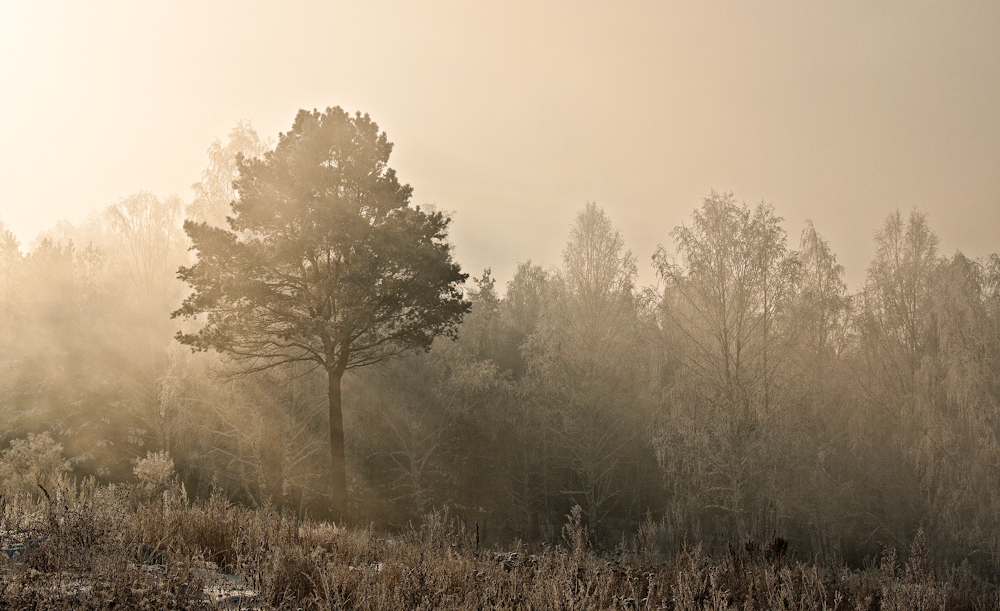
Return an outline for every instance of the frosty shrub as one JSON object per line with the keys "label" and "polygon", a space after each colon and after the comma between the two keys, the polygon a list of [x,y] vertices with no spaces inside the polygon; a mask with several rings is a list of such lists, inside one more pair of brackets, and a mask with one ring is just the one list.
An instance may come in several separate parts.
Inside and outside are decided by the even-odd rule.
{"label": "frosty shrub", "polygon": [[47,433],[41,434],[29,434],[27,438],[12,441],[10,447],[0,455],[0,489],[9,494],[26,493],[36,498],[42,494],[41,487],[53,492],[61,477],[70,470],[63,453],[63,447]]}
{"label": "frosty shrub", "polygon": [[137,478],[140,491],[150,498],[157,496],[170,489],[175,475],[174,462],[165,451],[155,453],[149,452],[144,458],[138,459],[133,471]]}

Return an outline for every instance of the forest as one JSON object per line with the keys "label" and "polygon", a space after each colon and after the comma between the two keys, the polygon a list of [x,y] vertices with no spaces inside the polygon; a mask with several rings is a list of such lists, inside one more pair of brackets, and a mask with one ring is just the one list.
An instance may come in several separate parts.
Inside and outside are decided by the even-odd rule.
{"label": "forest", "polygon": [[[483,546],[559,543],[569,516],[596,550],[609,550],[641,532],[668,556],[695,548],[721,554],[735,542],[784,540],[799,556],[863,567],[890,547],[905,551],[919,538],[935,563],[966,564],[981,575],[997,575],[1000,549],[1000,255],[981,260],[940,252],[931,220],[917,209],[891,212],[880,226],[857,228],[874,236],[875,253],[861,287],[849,291],[843,269],[819,226],[787,227],[774,204],[744,204],[732,193],[710,191],[678,228],[663,228],[661,245],[649,260],[634,255],[600,203],[584,202],[568,226],[561,264],[548,269],[526,260],[503,287],[488,270],[472,270],[463,292],[469,309],[455,329],[421,346],[348,371],[342,380],[347,499],[342,521],[393,534],[445,511]],[[175,338],[197,332],[199,321],[174,315],[191,289],[177,274],[195,261],[183,221],[223,228],[232,213],[241,166],[274,148],[243,121],[212,146],[192,200],[135,192],[81,223],[59,222],[29,243],[0,226],[0,476],[6,494],[39,499],[65,481],[101,486],[147,484],[181,491],[191,501],[223,498],[234,506],[301,520],[331,516],[327,373],[303,360],[257,369],[217,351],[195,351]],[[656,269],[656,286],[637,285],[639,265]]]}

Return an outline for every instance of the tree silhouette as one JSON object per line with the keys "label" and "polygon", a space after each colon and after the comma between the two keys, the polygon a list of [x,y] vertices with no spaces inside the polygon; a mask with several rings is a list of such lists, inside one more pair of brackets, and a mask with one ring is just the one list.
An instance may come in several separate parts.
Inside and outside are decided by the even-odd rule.
{"label": "tree silhouette", "polygon": [[194,291],[173,315],[191,319],[206,313],[205,323],[194,333],[178,333],[177,339],[197,350],[214,349],[244,363],[247,373],[298,362],[310,362],[327,373],[332,474],[332,518],[345,518],[347,494],[340,382],[346,370],[375,363],[414,348],[428,349],[436,335],[451,335],[469,305],[458,288],[467,277],[453,260],[447,237],[448,216],[409,205],[412,188],[400,184],[387,162],[393,145],[367,115],[351,115],[336,106],[323,112],[300,110],[290,132],[280,135],[276,148],[260,159],[241,159],[228,230],[189,221],[184,226],[197,254],[197,263],[178,272]]}

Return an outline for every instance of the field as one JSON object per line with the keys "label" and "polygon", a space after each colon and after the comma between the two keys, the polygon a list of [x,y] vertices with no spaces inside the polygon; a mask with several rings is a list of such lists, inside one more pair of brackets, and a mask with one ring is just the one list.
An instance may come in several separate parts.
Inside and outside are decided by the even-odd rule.
{"label": "field", "polygon": [[745,543],[716,558],[694,548],[668,558],[661,555],[654,531],[640,532],[611,551],[593,551],[578,511],[568,516],[559,543],[529,546],[517,543],[505,549],[480,549],[475,532],[444,512],[431,513],[423,522],[395,535],[283,518],[275,512],[237,507],[220,497],[190,504],[181,494],[145,499],[138,488],[84,486],[74,490],[66,487],[35,499],[23,497],[3,500],[2,542],[5,562],[0,580],[0,609],[362,609],[371,610],[432,609],[1000,609],[996,588],[976,577],[967,565],[942,570],[931,567],[920,536],[902,560],[889,549],[875,565],[858,571],[835,563],[826,566],[802,560],[779,537],[763,545]]}

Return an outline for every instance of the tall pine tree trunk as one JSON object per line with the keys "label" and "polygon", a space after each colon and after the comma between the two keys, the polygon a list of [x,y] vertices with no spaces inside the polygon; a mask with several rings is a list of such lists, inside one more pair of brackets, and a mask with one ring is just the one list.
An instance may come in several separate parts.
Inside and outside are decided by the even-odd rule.
{"label": "tall pine tree trunk", "polygon": [[343,371],[333,370],[328,370],[329,424],[330,431],[331,469],[331,518],[338,523],[346,520],[347,506],[347,493],[345,448],[342,409],[341,386]]}
{"label": "tall pine tree trunk", "polygon": [[285,426],[283,414],[280,410],[265,410],[264,417],[265,430],[259,451],[259,457],[262,473],[263,494],[262,499],[267,498],[276,510],[280,511],[284,509],[284,475],[283,471],[285,452]]}

